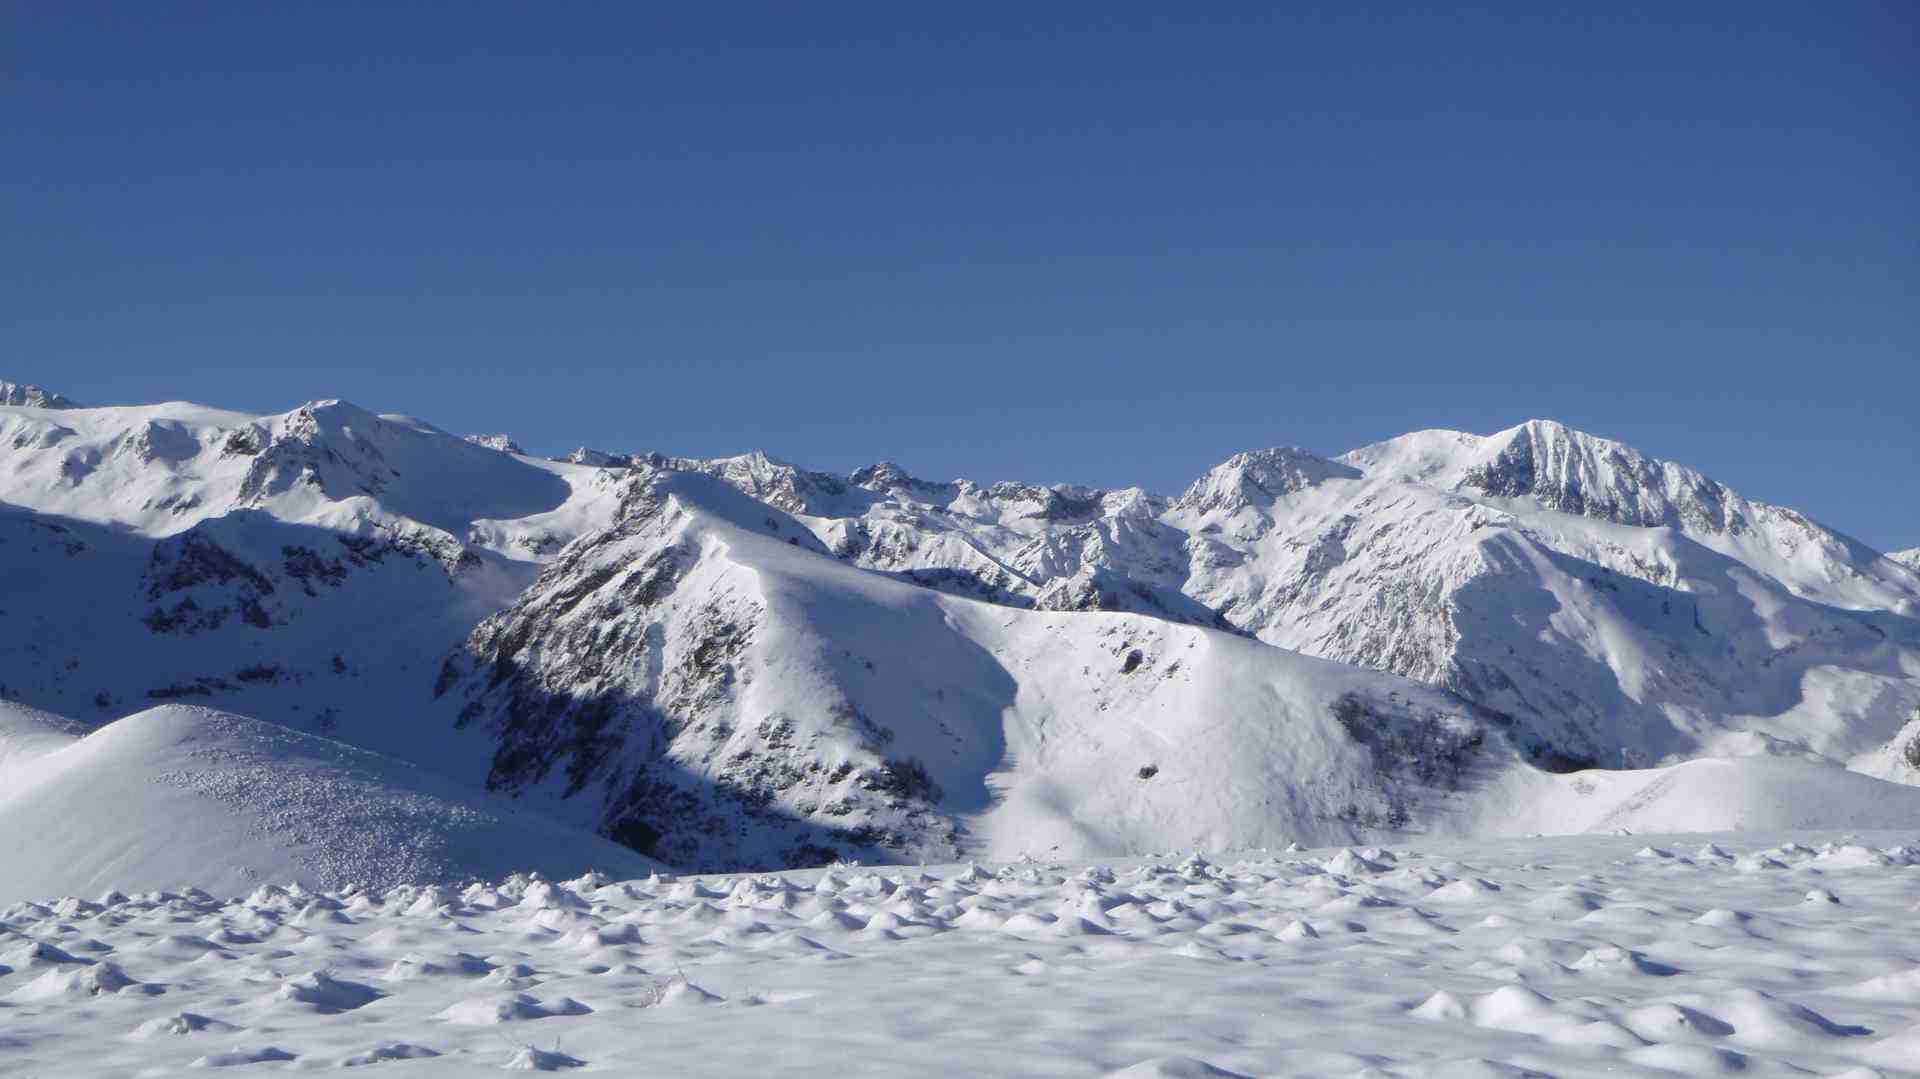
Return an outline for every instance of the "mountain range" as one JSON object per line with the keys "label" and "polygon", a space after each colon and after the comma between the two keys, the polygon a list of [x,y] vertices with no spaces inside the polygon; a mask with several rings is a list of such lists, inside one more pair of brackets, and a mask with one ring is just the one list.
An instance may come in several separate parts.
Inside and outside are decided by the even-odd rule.
{"label": "mountain range", "polygon": [[[181,744],[113,732],[188,727],[194,744],[304,738],[293,758],[377,773],[383,790],[414,790],[614,841],[578,849],[699,869],[1127,853],[1345,840],[1397,833],[1471,835],[1625,827],[1697,830],[1820,825],[1822,806],[1871,804],[1876,784],[1920,782],[1920,550],[1885,556],[1788,508],[1753,501],[1689,468],[1541,419],[1488,435],[1423,430],[1330,458],[1287,447],[1238,453],[1178,493],[921,479],[885,462],[838,477],[756,453],[712,460],[584,448],[557,460],[527,455],[506,435],[458,437],[423,421],[323,400],[264,417],[180,403],[86,408],[50,391],[0,382],[0,695],[28,718],[0,726],[0,833],[26,836],[45,811],[66,743]],[[1717,813],[1664,793],[1692,783],[1726,791]]]}

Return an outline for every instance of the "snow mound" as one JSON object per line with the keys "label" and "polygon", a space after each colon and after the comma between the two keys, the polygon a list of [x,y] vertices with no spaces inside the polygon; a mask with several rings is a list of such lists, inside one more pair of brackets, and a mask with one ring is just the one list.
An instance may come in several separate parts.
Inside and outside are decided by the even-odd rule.
{"label": "snow mound", "polygon": [[0,842],[7,850],[7,872],[0,875],[0,902],[29,897],[200,887],[231,894],[242,894],[263,881],[291,881],[328,889],[356,883],[379,889],[404,882],[459,882],[527,867],[564,877],[595,867],[630,876],[651,870],[654,863],[626,849],[566,827],[421,769],[311,735],[206,708],[165,704],[76,737],[74,727],[12,708],[0,712],[0,777],[16,777],[0,791]]}
{"label": "snow mound", "polygon": [[1485,830],[1503,834],[1614,832],[1622,829],[1641,834],[1864,828],[1911,828],[1920,818],[1920,788],[1876,779],[1826,763],[1788,758],[1703,758],[1662,768],[1621,771],[1586,771],[1558,776],[1528,770],[1511,772],[1486,798],[1483,809]]}

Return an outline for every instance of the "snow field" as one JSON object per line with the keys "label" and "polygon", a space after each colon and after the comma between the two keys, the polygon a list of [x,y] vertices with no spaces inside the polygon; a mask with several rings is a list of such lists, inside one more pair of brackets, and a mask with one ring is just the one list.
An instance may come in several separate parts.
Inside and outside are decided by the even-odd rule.
{"label": "snow field", "polygon": [[1034,863],[879,869],[854,866],[772,875],[552,882],[522,875],[489,884],[325,893],[268,886],[231,901],[192,891],[19,903],[0,912],[0,1073],[25,1076],[164,1075],[187,1068],[246,1066],[249,1073],[380,1064],[381,1074],[460,1075],[519,1069],[666,1075],[1553,1075],[1900,1075],[1920,1066],[1920,947],[1910,929],[1920,889],[1920,847],[1911,833],[1672,840],[1606,836],[1383,848],[1161,856],[1102,865]]}

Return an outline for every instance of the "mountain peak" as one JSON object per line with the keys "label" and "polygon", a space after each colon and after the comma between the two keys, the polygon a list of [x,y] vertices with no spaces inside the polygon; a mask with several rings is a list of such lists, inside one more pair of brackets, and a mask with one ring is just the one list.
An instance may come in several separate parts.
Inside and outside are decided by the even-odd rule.
{"label": "mountain peak", "polygon": [[852,471],[847,481],[855,486],[877,491],[884,491],[895,488],[909,488],[922,485],[926,482],[911,475],[893,461],[884,461]]}
{"label": "mountain peak", "polygon": [[76,402],[60,394],[37,386],[0,380],[0,405],[54,409],[72,409],[82,407]]}
{"label": "mountain peak", "polygon": [[502,452],[514,454],[524,454],[524,450],[505,433],[493,434],[471,434],[463,437],[466,442]]}
{"label": "mountain peak", "polygon": [[1277,447],[1236,454],[1193,483],[1175,504],[1180,508],[1200,513],[1222,510],[1233,512],[1246,507],[1270,505],[1275,499],[1331,479],[1355,479],[1363,474],[1350,465],[1328,459],[1296,447]]}
{"label": "mountain peak", "polygon": [[630,455],[612,453],[582,446],[555,460],[567,463],[605,468],[629,467],[635,459]]}
{"label": "mountain peak", "polygon": [[633,459],[658,469],[677,472],[699,472],[714,477],[743,493],[790,513],[811,514],[819,512],[829,500],[845,492],[846,486],[839,478],[826,473],[808,471],[757,449],[737,456],[706,459],[667,456],[656,453],[642,454]]}
{"label": "mountain peak", "polygon": [[1740,532],[1750,525],[1743,510],[1744,501],[1735,493],[1694,470],[1647,456],[1624,443],[1582,432],[1551,420],[1532,420],[1484,439],[1474,459],[1458,477],[1457,487],[1503,498],[1528,498],[1549,509],[1640,527],[1692,527],[1715,533]]}

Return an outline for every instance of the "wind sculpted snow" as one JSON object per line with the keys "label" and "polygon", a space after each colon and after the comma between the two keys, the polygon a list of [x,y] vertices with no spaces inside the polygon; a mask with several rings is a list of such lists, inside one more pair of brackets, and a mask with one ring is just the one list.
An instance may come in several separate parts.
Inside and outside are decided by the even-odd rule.
{"label": "wind sculpted snow", "polygon": [[852,866],[770,875],[539,878],[522,874],[457,886],[320,890],[264,884],[236,897],[154,890],[17,903],[0,911],[0,1073],[86,1077],[174,1073],[208,1066],[306,1070],[379,1064],[409,1075],[466,1076],[510,1069],[633,1075],[1407,1076],[1897,1076],[1920,1061],[1920,971],[1910,945],[1918,851],[1903,833],[1565,839],[1155,855],[1084,863],[1045,860],[893,869]]}

